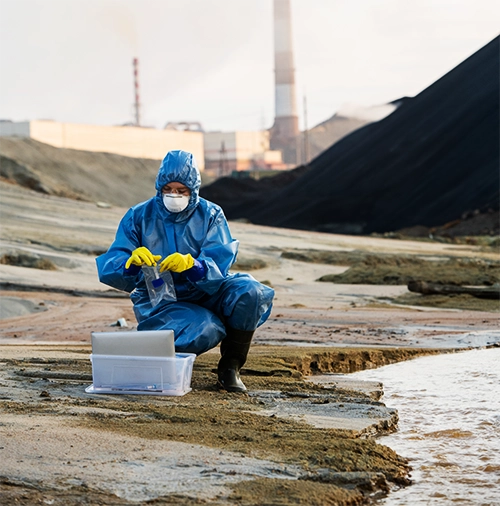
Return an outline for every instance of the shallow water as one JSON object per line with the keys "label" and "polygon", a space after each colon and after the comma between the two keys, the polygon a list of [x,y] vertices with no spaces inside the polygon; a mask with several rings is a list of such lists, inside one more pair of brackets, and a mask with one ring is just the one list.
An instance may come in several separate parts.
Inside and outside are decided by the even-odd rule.
{"label": "shallow water", "polygon": [[394,491],[389,496],[378,503],[385,506],[452,505],[500,505],[500,348],[469,351],[421,358],[354,374],[350,377],[362,380],[376,380],[384,383],[384,396],[382,400],[387,406],[399,410],[399,432],[377,439],[380,443],[392,448],[399,454],[409,459],[412,467],[412,486]]}

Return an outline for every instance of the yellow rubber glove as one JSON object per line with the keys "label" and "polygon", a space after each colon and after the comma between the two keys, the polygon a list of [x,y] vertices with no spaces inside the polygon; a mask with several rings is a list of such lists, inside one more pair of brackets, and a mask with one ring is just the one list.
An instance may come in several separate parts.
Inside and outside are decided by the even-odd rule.
{"label": "yellow rubber glove", "polygon": [[179,273],[189,269],[194,266],[194,258],[189,253],[184,255],[179,253],[173,253],[164,259],[160,264],[160,272],[167,270]]}
{"label": "yellow rubber glove", "polygon": [[145,247],[139,247],[132,251],[132,254],[125,264],[125,269],[129,269],[130,265],[133,264],[139,266],[145,265],[150,266],[157,266],[157,261],[161,259],[161,255],[154,255]]}

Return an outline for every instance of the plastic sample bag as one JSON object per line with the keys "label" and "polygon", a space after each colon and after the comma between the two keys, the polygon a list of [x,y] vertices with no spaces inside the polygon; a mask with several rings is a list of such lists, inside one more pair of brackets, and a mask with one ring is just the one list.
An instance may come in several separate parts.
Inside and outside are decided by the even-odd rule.
{"label": "plastic sample bag", "polygon": [[162,300],[173,301],[177,300],[173,279],[171,274],[169,271],[165,271],[159,274],[157,266],[142,266],[142,270],[146,284],[150,300],[153,307],[157,306]]}

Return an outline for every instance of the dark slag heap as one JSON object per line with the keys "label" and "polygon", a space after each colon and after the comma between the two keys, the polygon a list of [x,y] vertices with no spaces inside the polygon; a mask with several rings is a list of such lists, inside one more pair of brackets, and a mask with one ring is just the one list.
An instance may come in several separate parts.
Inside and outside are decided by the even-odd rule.
{"label": "dark slag heap", "polygon": [[415,97],[407,100],[392,114],[383,120],[366,126],[345,137],[312,161],[308,167],[300,167],[294,171],[258,181],[224,178],[202,189],[201,195],[221,205],[229,219],[245,218],[256,224],[343,233],[387,232],[418,225],[437,226],[459,218],[465,213],[475,210],[498,209],[500,180],[499,175],[499,36]]}

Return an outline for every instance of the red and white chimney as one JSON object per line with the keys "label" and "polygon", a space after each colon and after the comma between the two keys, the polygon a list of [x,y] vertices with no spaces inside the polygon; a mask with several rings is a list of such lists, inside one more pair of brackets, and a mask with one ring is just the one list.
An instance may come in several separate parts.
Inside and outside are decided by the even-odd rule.
{"label": "red and white chimney", "polygon": [[283,154],[284,163],[294,164],[299,163],[299,130],[296,103],[295,74],[292,43],[291,8],[290,0],[274,0],[274,49],[275,71],[275,120],[271,132],[270,144],[272,149],[281,150]]}

